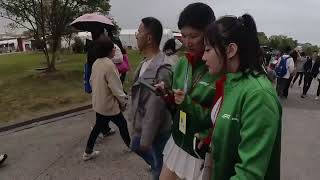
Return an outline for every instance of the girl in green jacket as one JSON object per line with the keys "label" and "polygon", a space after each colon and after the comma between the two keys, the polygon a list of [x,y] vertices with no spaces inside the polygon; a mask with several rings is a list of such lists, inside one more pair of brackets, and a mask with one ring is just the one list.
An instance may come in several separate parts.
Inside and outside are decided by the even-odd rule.
{"label": "girl in green jacket", "polygon": [[[179,19],[178,26],[181,31],[183,42],[187,50],[186,55],[180,59],[176,65],[173,77],[173,83],[172,87],[175,92],[176,101],[172,103],[176,105],[174,113],[172,129],[172,135],[165,147],[163,159],[164,163],[160,178],[162,180],[171,180],[181,179],[192,180],[196,178],[200,175],[202,165],[205,153],[201,152],[195,153],[193,147],[194,133],[207,129],[210,124],[210,116],[212,101],[214,95],[215,87],[214,87],[216,78],[209,74],[208,70],[202,58],[204,50],[204,33],[207,26],[215,20],[214,12],[208,5],[201,3],[194,3],[187,6],[181,13]],[[178,100],[180,96],[185,97],[183,102]],[[174,101],[174,97],[170,100]]]}
{"label": "girl in green jacket", "polygon": [[[275,91],[265,74],[262,65],[262,56],[258,39],[256,25],[253,18],[250,15],[246,14],[238,18],[230,16],[226,16],[209,25],[205,35],[205,52],[203,58],[207,65],[211,74],[216,75],[220,75],[222,78],[216,82],[216,95],[214,99],[214,105],[211,112],[211,136],[203,141],[211,143],[211,163],[205,164],[211,166],[210,175],[212,180],[280,180],[280,158],[281,136],[281,122],[282,110]],[[204,171],[209,167],[205,166]]]}

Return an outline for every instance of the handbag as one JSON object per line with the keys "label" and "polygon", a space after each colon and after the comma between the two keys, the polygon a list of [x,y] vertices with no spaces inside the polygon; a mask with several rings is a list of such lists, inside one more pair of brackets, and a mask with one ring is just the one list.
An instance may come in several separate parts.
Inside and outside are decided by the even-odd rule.
{"label": "handbag", "polygon": [[129,63],[128,56],[126,53],[124,56],[123,54],[123,62],[121,63],[116,64],[116,66],[120,74],[122,74],[128,72],[130,69]]}

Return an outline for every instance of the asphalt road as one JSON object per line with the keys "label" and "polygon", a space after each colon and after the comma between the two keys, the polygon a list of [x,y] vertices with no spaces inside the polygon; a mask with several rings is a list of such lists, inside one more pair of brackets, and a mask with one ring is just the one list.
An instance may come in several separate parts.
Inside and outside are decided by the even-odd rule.
{"label": "asphalt road", "polygon": [[[109,180],[146,180],[150,178],[148,168],[142,160],[133,153],[130,153],[121,140],[118,132],[113,136],[106,138],[95,147],[102,152],[97,159],[86,162],[82,162],[81,158],[88,137],[90,132],[90,128],[94,121],[94,115],[91,110],[87,110],[62,117],[24,127],[0,134],[0,152],[8,153],[9,157],[7,162],[0,169],[0,179],[5,180]],[[283,101],[284,111],[283,117],[282,146],[282,180],[320,180],[320,133],[319,129],[320,125],[320,101],[314,101],[315,85],[313,85],[310,91],[310,95],[305,99],[299,98],[301,89],[297,87],[290,89],[290,94],[288,99]]]}

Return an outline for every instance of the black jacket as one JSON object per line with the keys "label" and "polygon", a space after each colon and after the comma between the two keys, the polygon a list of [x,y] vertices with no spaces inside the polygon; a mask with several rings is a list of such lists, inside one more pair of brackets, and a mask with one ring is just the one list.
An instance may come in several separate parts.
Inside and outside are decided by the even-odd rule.
{"label": "black jacket", "polygon": [[316,61],[314,65],[313,66],[312,68],[312,60],[308,60],[304,65],[304,69],[305,73],[311,74],[313,78],[317,77],[318,73],[319,73],[320,61]]}
{"label": "black jacket", "polygon": [[91,66],[93,65],[97,58],[96,48],[95,50],[94,45],[94,41],[90,40],[87,40],[86,43],[87,60],[87,63]]}

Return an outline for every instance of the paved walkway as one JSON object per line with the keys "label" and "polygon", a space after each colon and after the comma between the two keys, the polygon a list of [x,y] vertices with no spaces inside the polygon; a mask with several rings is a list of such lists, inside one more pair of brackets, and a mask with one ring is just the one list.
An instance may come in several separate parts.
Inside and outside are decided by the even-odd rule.
{"label": "paved walkway", "polygon": [[[144,162],[133,153],[129,153],[121,140],[119,133],[104,140],[95,147],[101,151],[101,155],[96,159],[88,162],[82,162],[81,157],[90,131],[90,127],[94,121],[94,116],[93,112],[88,110],[69,115],[37,124],[35,124],[8,132],[0,133],[0,140],[1,143],[0,152],[5,152],[9,154],[8,161],[0,169],[0,179],[3,180],[146,180],[151,177]],[[320,101],[315,101],[312,95],[305,99],[300,99],[300,88],[295,87],[290,92],[289,99],[283,102],[284,107],[282,149],[282,180],[316,180],[320,179],[320,171],[319,167],[320,161]],[[315,94],[315,85],[310,89],[310,94]]]}

